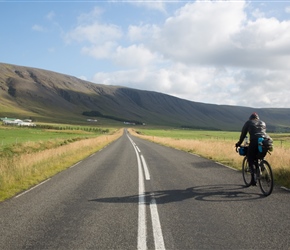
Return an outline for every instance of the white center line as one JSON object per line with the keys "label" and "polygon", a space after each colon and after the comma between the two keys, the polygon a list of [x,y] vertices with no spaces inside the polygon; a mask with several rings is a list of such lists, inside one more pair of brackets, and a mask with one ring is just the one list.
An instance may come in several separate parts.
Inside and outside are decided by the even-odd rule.
{"label": "white center line", "polygon": [[144,169],[145,177],[146,180],[150,180],[150,176],[148,168],[145,160],[142,154],[141,156],[142,164]]}
{"label": "white center line", "polygon": [[138,153],[135,145],[133,144],[131,138],[130,140],[133,146],[137,157],[138,167],[139,190],[138,195],[139,199],[138,200],[138,233],[137,248],[146,250],[147,248],[147,236],[146,217],[146,209],[145,192],[145,188],[143,172],[142,168],[141,163],[140,157]]}
{"label": "white center line", "polygon": [[[148,168],[145,159],[142,154],[138,154],[142,152],[140,150],[130,137],[128,137],[132,144],[136,154],[137,158],[138,168],[139,188],[139,192],[138,197],[139,195],[138,206],[138,239],[137,248],[145,250],[147,249],[147,236],[146,215],[146,200],[145,187],[143,170],[144,168],[145,178],[146,180],[150,180],[150,176]],[[150,211],[151,215],[152,227],[153,235],[154,239],[155,249],[161,250],[165,250],[165,248],[163,236],[159,216],[156,201],[154,197],[154,193],[151,193]],[[141,168],[143,164],[143,169]],[[142,160],[142,165],[141,163]]]}
{"label": "white center line", "polygon": [[160,250],[165,249],[164,241],[161,226],[158,211],[156,201],[154,197],[154,193],[151,194],[152,198],[150,205],[151,216],[153,231],[154,241],[155,245],[155,249],[156,249]]}

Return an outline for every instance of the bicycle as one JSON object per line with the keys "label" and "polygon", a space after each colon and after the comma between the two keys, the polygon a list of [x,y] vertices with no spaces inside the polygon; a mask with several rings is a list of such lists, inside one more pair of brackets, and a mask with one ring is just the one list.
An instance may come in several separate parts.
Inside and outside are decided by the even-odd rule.
{"label": "bicycle", "polygon": [[[256,158],[256,160],[254,166],[254,177],[256,182],[258,182],[260,189],[265,197],[271,194],[273,190],[274,185],[273,174],[271,166],[268,161],[267,162],[264,158],[266,154]],[[242,173],[244,182],[247,188],[251,185],[251,174],[246,155],[247,147],[238,147],[240,148],[236,148],[236,150],[240,155],[244,157],[242,165]]]}

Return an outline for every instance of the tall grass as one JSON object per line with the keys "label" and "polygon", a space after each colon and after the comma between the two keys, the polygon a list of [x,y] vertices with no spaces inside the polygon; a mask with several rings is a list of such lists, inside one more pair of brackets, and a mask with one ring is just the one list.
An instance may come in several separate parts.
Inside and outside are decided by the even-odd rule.
{"label": "tall grass", "polygon": [[[241,170],[241,168],[243,157],[236,153],[233,140],[217,140],[213,138],[207,139],[182,139],[167,137],[162,137],[142,134],[142,132],[136,131],[132,129],[127,130],[132,134],[141,138],[157,143],[182,150],[188,152],[197,154],[204,157],[221,163],[239,170]],[[282,185],[286,187],[290,188],[290,149],[287,147],[275,146],[273,151],[271,155],[267,154],[266,158],[272,166],[274,174],[275,183]]]}
{"label": "tall grass", "polygon": [[[37,150],[32,150],[24,151],[25,148],[37,148],[44,142],[29,142],[22,144],[19,150],[20,152],[5,156],[0,158],[0,201],[4,200],[42,181],[67,168],[104,147],[121,136],[123,131],[119,130],[114,133],[109,135],[102,135],[97,137],[75,141],[67,141],[63,144],[57,144],[49,141],[45,142],[47,149]],[[51,144],[55,146],[52,146],[47,144]]]}

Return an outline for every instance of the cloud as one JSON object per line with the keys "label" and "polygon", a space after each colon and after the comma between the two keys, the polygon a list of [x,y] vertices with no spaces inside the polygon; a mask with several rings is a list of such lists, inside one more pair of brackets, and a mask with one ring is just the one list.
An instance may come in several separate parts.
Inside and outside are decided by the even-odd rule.
{"label": "cloud", "polygon": [[94,7],[92,11],[88,13],[81,13],[78,17],[78,23],[80,24],[89,23],[93,23],[98,19],[101,17],[104,12],[105,11],[101,8],[97,6],[95,7]]}
{"label": "cloud", "polygon": [[240,2],[233,4],[227,1],[225,2],[198,2],[191,4],[187,4],[176,12],[175,15],[167,19],[164,24],[159,30],[159,33],[155,34],[154,46],[167,57],[172,60],[192,64],[212,64],[216,63],[224,52],[228,50],[230,45],[230,36],[234,34],[238,31],[245,19],[245,14],[243,11],[244,3]]}
{"label": "cloud", "polygon": [[144,7],[149,9],[150,10],[156,10],[165,13],[166,11],[166,3],[170,1],[156,1],[148,0],[144,0],[142,1],[129,1],[129,3],[138,7]]}
{"label": "cloud", "polygon": [[56,14],[52,11],[51,11],[46,15],[46,19],[51,21],[52,20],[54,19],[55,15]]}
{"label": "cloud", "polygon": [[117,44],[116,43],[107,41],[102,44],[94,44],[90,46],[85,46],[81,49],[81,53],[85,55],[88,55],[96,59],[110,59],[115,50],[115,49],[117,46]]}
{"label": "cloud", "polygon": [[32,26],[32,30],[39,32],[43,32],[45,29],[41,26],[36,24]]}
{"label": "cloud", "polygon": [[81,45],[81,54],[90,56],[98,60],[101,59],[111,59],[112,55],[118,46],[117,42],[123,35],[122,29],[118,25],[112,24],[106,24],[102,23],[98,20],[103,12],[103,10],[96,6],[91,12],[87,13],[82,13],[78,18],[78,22],[77,26],[68,32],[64,35],[64,39],[67,44],[76,43]]}
{"label": "cloud", "polygon": [[83,42],[87,42],[91,44],[102,44],[108,41],[116,40],[122,36],[122,32],[120,28],[116,25],[111,24],[111,25],[102,24],[95,22],[95,23],[88,25],[80,25],[78,26],[67,34],[65,38],[67,42],[70,42],[75,41],[80,43]]}
{"label": "cloud", "polygon": [[266,18],[261,9],[255,8],[245,1],[195,1],[184,5],[161,23],[157,24],[142,23],[124,27],[114,24],[105,24],[95,21],[89,24],[81,24],[67,35],[68,40],[88,44],[81,49],[84,53],[92,56],[97,59],[107,59],[120,69],[116,71],[97,72],[91,81],[112,85],[118,85],[147,90],[152,90],[199,102],[260,107],[289,107],[290,101],[288,97],[290,93],[289,87],[290,33],[290,20],[279,20],[274,17]]}
{"label": "cloud", "polygon": [[289,45],[290,39],[290,22],[288,21],[279,22],[277,19],[273,18],[268,19],[264,18],[260,18],[253,22],[249,21],[246,26],[245,26],[233,37],[232,41],[235,46],[234,51],[239,57],[239,63],[236,65],[246,67],[247,65],[251,67],[279,69],[284,68],[286,69],[289,68],[289,64],[287,62],[287,58],[290,54],[290,49]]}
{"label": "cloud", "polygon": [[159,30],[159,27],[155,25],[145,24],[140,24],[139,26],[135,25],[130,25],[128,28],[127,36],[130,42],[142,42],[147,41],[153,38],[154,38],[155,34],[158,34]]}
{"label": "cloud", "polygon": [[141,68],[149,65],[154,62],[157,56],[155,55],[147,48],[142,44],[138,45],[132,45],[128,47],[123,47],[119,46],[116,50],[113,56],[112,56],[115,63],[120,66],[130,68]]}
{"label": "cloud", "polygon": [[79,76],[78,78],[82,80],[87,81],[87,80],[86,76]]}

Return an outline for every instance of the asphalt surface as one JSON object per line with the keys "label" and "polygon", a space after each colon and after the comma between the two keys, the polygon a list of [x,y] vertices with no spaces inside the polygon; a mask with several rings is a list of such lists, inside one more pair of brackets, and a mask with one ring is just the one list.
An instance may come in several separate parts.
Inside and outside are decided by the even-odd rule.
{"label": "asphalt surface", "polygon": [[290,193],[276,186],[270,196],[264,197],[258,187],[244,188],[241,173],[201,157],[136,138],[125,132],[122,137],[102,150],[35,187],[19,195],[0,204],[0,249],[131,249],[290,249]]}

